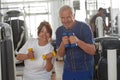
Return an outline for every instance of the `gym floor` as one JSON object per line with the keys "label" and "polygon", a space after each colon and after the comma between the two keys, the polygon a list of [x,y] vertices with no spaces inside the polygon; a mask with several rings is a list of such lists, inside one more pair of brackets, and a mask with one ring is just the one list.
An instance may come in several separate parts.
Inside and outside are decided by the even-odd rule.
{"label": "gym floor", "polygon": [[50,80],[62,80],[62,76],[63,66],[63,61],[56,61],[55,64],[55,73],[53,73],[51,78],[53,78]]}

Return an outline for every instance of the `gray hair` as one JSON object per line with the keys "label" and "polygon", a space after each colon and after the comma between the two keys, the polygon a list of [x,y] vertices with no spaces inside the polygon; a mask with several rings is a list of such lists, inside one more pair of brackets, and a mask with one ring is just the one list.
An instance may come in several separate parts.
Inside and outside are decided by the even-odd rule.
{"label": "gray hair", "polygon": [[66,10],[70,10],[73,15],[74,13],[74,12],[73,8],[68,5],[64,5],[60,8],[59,13],[59,17],[61,13]]}

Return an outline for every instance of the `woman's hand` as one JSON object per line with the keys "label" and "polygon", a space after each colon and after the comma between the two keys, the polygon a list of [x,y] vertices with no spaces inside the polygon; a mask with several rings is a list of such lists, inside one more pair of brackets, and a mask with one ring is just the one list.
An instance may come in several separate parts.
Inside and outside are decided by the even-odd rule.
{"label": "woman's hand", "polygon": [[46,69],[48,72],[52,70],[53,66],[52,61],[51,61],[53,56],[51,51],[50,53],[46,54]]}
{"label": "woman's hand", "polygon": [[46,54],[46,60],[51,60],[53,56],[51,51],[50,53]]}
{"label": "woman's hand", "polygon": [[34,58],[34,52],[32,51],[33,52],[28,52],[27,57],[29,59]]}

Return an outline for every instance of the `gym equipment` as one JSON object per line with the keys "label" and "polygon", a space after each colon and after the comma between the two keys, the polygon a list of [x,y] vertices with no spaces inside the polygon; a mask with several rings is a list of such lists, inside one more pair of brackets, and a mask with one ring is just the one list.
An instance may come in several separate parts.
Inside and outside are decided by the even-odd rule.
{"label": "gym equipment", "polygon": [[23,46],[27,39],[27,30],[25,25],[25,21],[18,18],[22,15],[23,15],[20,11],[14,10],[10,10],[12,11],[9,11],[5,14],[8,16],[5,16],[6,18],[4,21],[9,24],[10,24],[12,29],[13,35],[13,36],[14,50],[16,51],[20,51],[18,50]]}
{"label": "gym equipment", "polygon": [[[66,43],[65,48],[69,48],[69,47],[73,48],[77,46],[77,44],[75,43],[71,44],[67,44]],[[68,37],[76,35],[73,33],[65,33],[64,31],[63,36],[68,36]]]}
{"label": "gym equipment", "polygon": [[0,80],[16,80],[15,77],[16,79],[15,74],[16,76],[15,71],[15,64],[14,60],[15,62],[14,57],[15,59],[14,54],[13,39],[12,34],[12,30],[10,26],[11,25],[9,25],[6,23],[1,23],[0,21]]}
{"label": "gym equipment", "polygon": [[104,37],[100,39],[101,53],[101,55],[98,63],[98,67],[97,74],[98,72],[97,76],[98,74],[98,80],[120,80],[120,76],[118,76],[120,73],[120,42],[119,38],[113,37]]}
{"label": "gym equipment", "polygon": [[[66,44],[65,47],[65,48],[69,48],[70,46],[70,44]],[[68,34],[66,33],[61,34],[64,36],[68,36]]]}
{"label": "gym equipment", "polygon": [[[55,51],[53,51],[52,54],[53,57],[57,57],[55,56],[57,55]],[[43,60],[46,60],[46,55],[42,55]]]}
{"label": "gym equipment", "polygon": [[[33,48],[28,48],[28,52],[33,52]],[[29,59],[32,61],[33,61],[36,59],[34,58]]]}

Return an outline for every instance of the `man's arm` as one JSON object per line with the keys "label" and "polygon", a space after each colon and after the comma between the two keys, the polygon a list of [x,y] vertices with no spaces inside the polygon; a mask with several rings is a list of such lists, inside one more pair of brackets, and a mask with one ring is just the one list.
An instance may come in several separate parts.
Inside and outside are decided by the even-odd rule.
{"label": "man's arm", "polygon": [[90,44],[86,43],[83,41],[78,39],[77,41],[77,45],[83,50],[87,53],[91,55],[94,55],[96,51],[95,46],[94,44]]}
{"label": "man's arm", "polygon": [[57,52],[60,57],[64,57],[65,53],[65,46],[63,42],[62,41],[58,49],[57,48]]}
{"label": "man's arm", "polygon": [[62,39],[61,43],[57,51],[58,55],[61,57],[63,57],[65,54],[65,45],[68,44],[69,44],[69,37],[67,36],[63,36]]}

